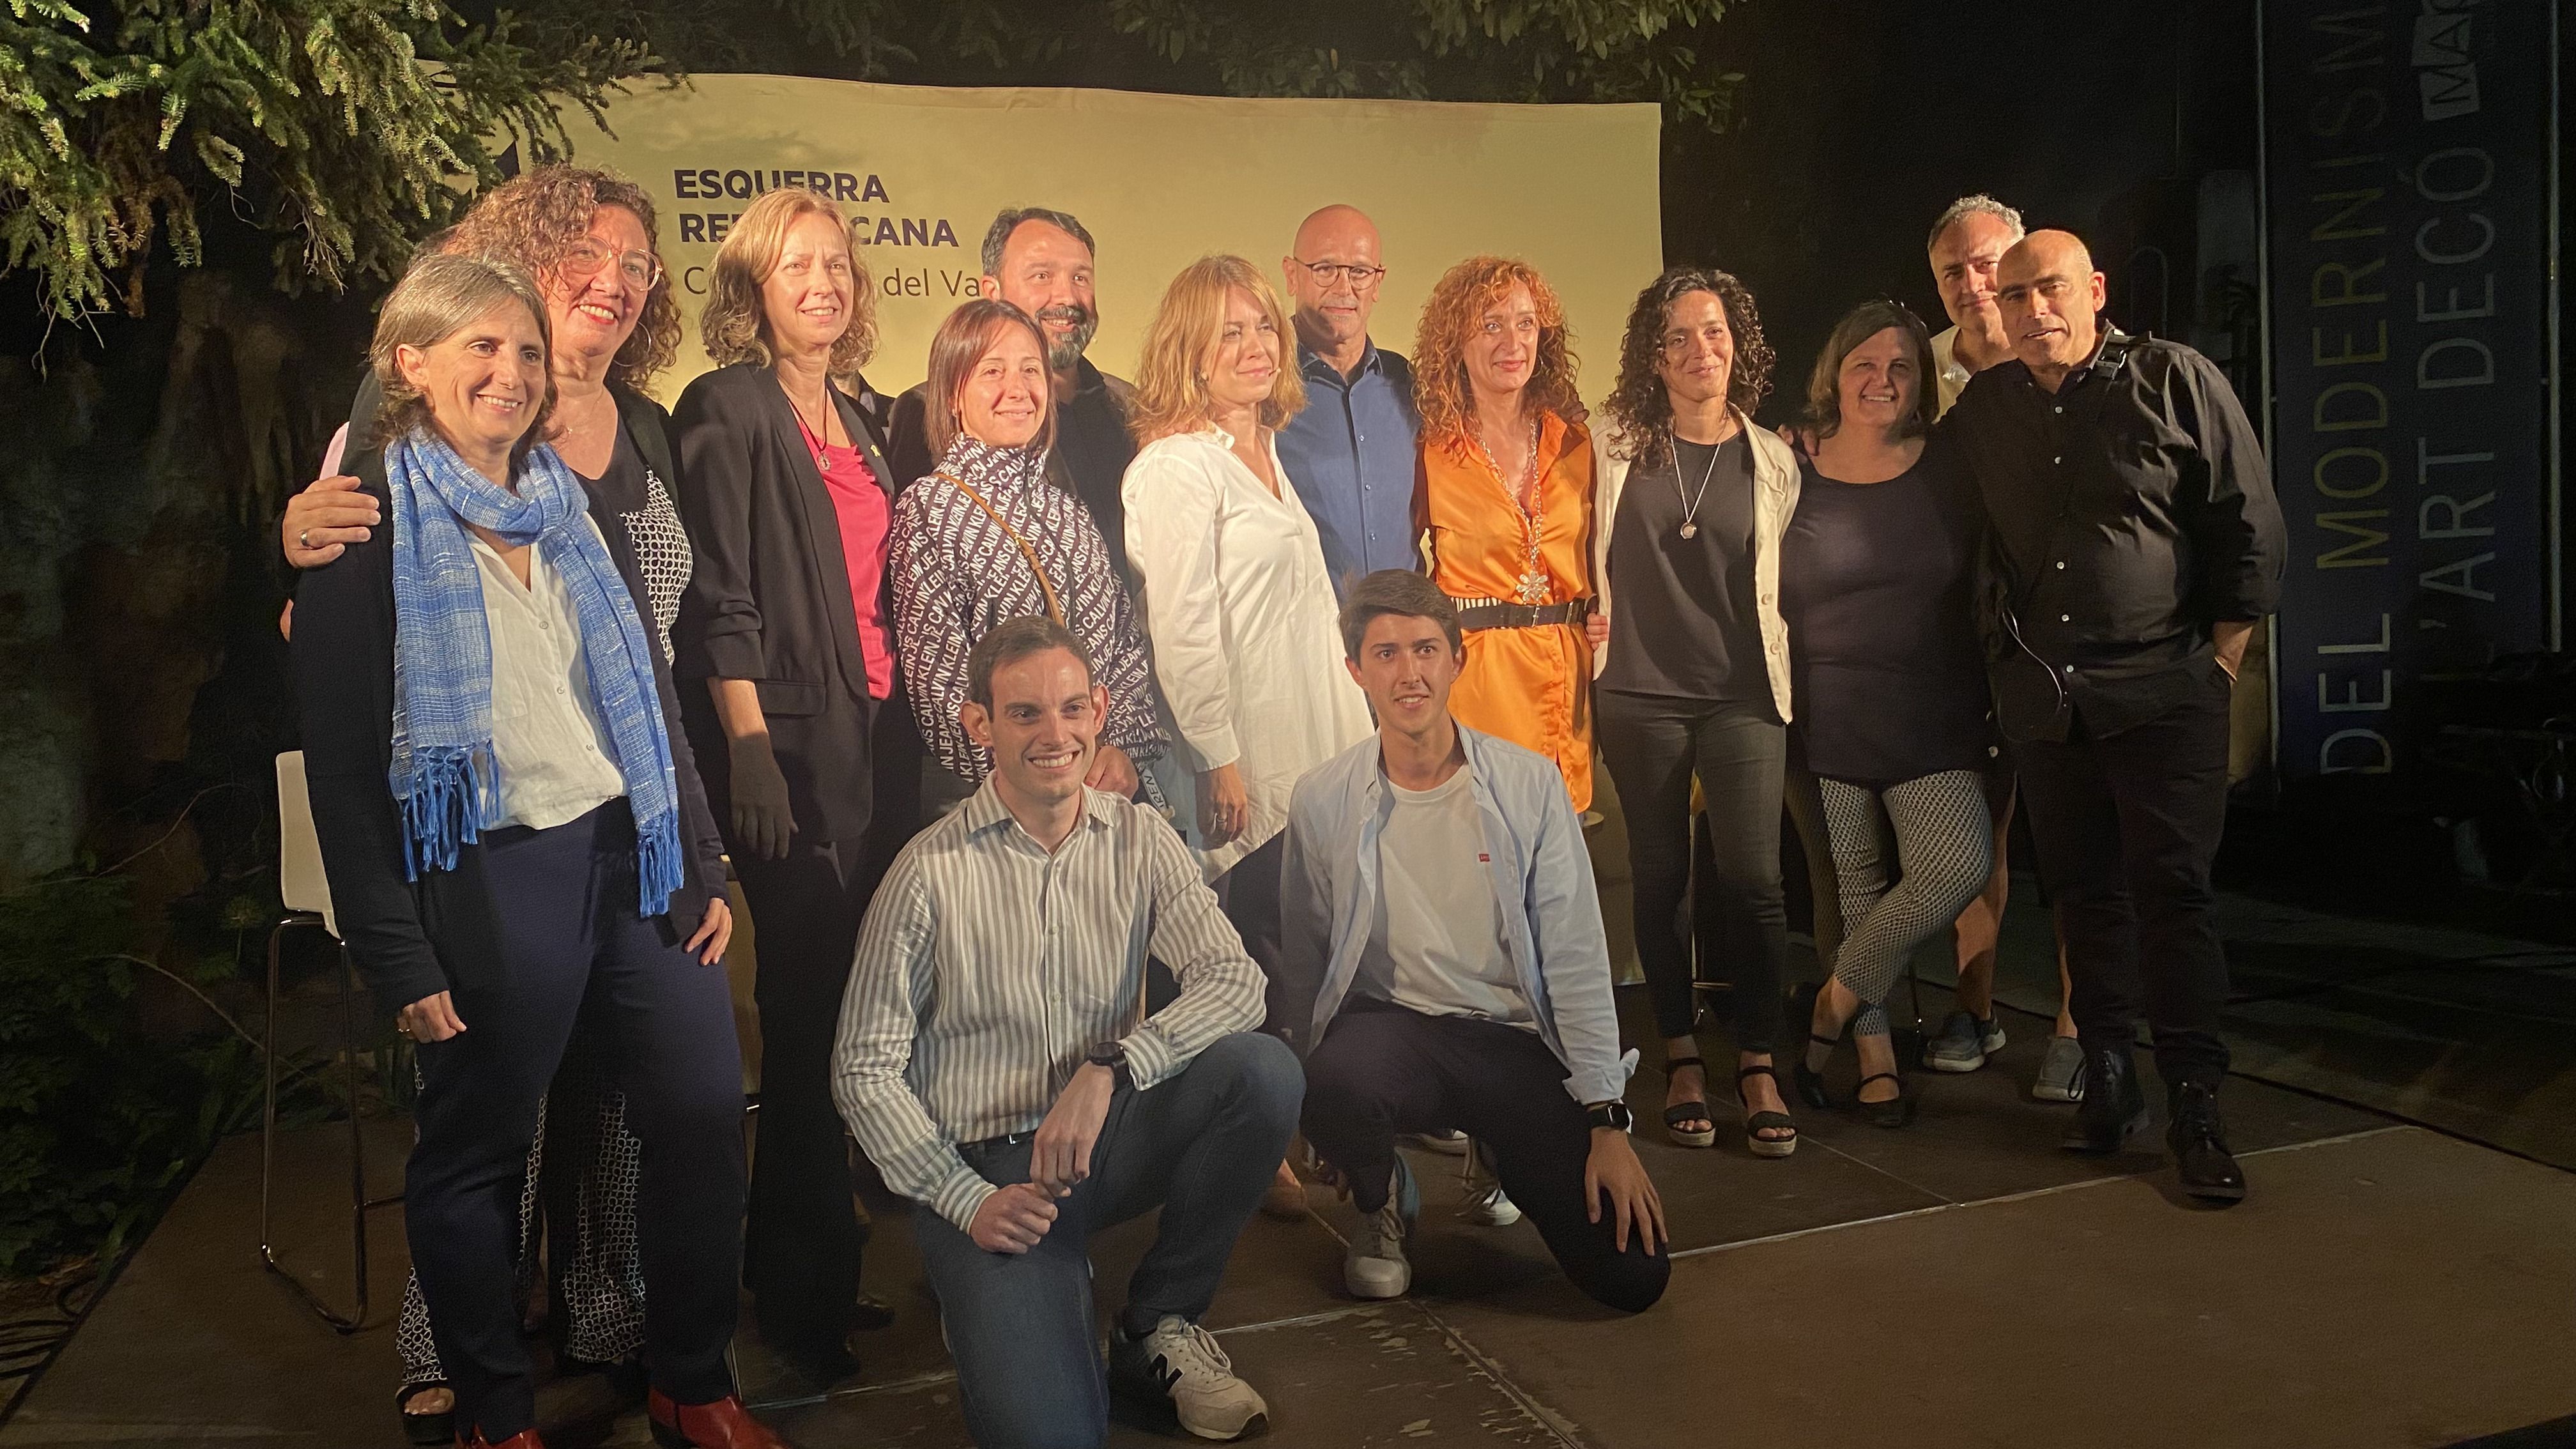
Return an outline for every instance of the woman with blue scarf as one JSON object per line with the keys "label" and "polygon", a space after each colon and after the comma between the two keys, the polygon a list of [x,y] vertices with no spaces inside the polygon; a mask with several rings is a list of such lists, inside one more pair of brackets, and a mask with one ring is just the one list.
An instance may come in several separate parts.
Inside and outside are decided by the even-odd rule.
{"label": "woman with blue scarf", "polygon": [[541,1101],[587,996],[613,1032],[632,1123],[646,1146],[639,1199],[651,1413],[666,1442],[758,1446],[779,1442],[741,1410],[728,1369],[743,1193],[740,1070],[721,955],[731,931],[719,859],[680,828],[701,795],[652,625],[592,519],[579,480],[538,436],[551,399],[545,308],[525,276],[486,259],[438,255],[419,262],[384,303],[371,356],[385,399],[372,449],[354,467],[392,526],[301,579],[292,644],[315,819],[347,949],[418,1048],[422,1082],[406,1185],[406,1225],[439,1354],[456,1392],[457,1442],[473,1449],[542,1449],[514,1292],[517,1196]]}

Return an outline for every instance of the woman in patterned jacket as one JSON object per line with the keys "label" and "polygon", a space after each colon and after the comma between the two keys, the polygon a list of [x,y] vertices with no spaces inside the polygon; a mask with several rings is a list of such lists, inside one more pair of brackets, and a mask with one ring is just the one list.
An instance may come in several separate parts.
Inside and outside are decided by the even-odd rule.
{"label": "woman in patterned jacket", "polygon": [[968,698],[967,653],[997,622],[1021,615],[1044,615],[1056,619],[1084,642],[1110,698],[1109,713],[1088,785],[1128,796],[1140,787],[1138,764],[1164,750],[1149,660],[1125,582],[1118,577],[1101,534],[1079,498],[1048,480],[1045,463],[1054,438],[1052,390],[1045,342],[1035,321],[1013,304],[979,297],[950,313],[931,343],[925,424],[935,468],[906,487],[896,505],[890,558],[897,639],[915,717],[928,748],[923,789],[925,814],[939,813],[973,793],[991,769],[989,757],[966,736],[958,711]]}

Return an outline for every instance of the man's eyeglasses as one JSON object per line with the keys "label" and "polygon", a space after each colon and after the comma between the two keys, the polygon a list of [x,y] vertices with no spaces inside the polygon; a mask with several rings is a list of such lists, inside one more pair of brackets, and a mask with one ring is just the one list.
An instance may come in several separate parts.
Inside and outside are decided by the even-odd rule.
{"label": "man's eyeglasses", "polygon": [[620,253],[595,240],[585,238],[574,243],[563,256],[562,269],[568,278],[585,279],[595,276],[614,261],[625,281],[640,291],[650,292],[663,274],[659,260],[648,253],[631,251]]}
{"label": "man's eyeglasses", "polygon": [[1385,268],[1367,264],[1350,264],[1331,262],[1307,262],[1300,260],[1298,264],[1306,268],[1321,287],[1333,287],[1345,274],[1355,289],[1364,288],[1377,282],[1386,272]]}

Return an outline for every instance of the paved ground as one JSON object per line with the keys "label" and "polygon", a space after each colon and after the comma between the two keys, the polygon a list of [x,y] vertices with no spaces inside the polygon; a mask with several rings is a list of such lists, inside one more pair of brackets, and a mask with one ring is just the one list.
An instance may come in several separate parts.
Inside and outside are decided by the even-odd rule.
{"label": "paved ground", "polygon": [[[1728,1137],[1711,1153],[1640,1143],[1674,1213],[1680,1260],[1667,1300],[1640,1318],[1614,1320],[1570,1292],[1528,1227],[1482,1230],[1457,1221],[1444,1158],[1416,1160],[1433,1185],[1411,1299],[1361,1306],[1339,1291],[1339,1237],[1351,1210],[1329,1202],[1302,1224],[1254,1223],[1212,1318],[1239,1367],[1270,1396],[1275,1445],[1659,1446],[1712,1440],[1807,1445],[2438,1445],[2576,1412],[2576,1175],[2301,1093],[2239,1082],[2228,1100],[2256,1195],[2225,1213],[2185,1205],[2156,1152],[2091,1162],[2053,1150],[2060,1112],[2023,1095],[2045,1026],[2015,1013],[2003,1059],[1974,1077],[1918,1077],[1926,1103],[1914,1128],[1890,1134],[1829,1114],[1801,1113],[1804,1146],[1789,1161],[1756,1161]],[[230,1141],[199,1176],[0,1437],[0,1446],[393,1445],[391,1310],[402,1272],[398,1208],[378,1215],[374,1327],[341,1339],[308,1315],[256,1263],[257,1139]],[[870,1287],[900,1308],[897,1327],[861,1340],[865,1372],[838,1386],[803,1382],[747,1339],[740,1354],[744,1389],[805,1446],[941,1446],[967,1443],[902,1212],[885,1209],[870,1254]],[[349,1276],[330,1199],[339,1134],[319,1128],[289,1143],[281,1238],[318,1286],[345,1295]],[[594,1376],[547,1388],[551,1443],[644,1444],[642,1420]],[[1138,1222],[1101,1242],[1101,1281],[1111,1297],[1150,1225]],[[1174,1442],[1168,1425],[1122,1417],[1120,1445]],[[393,1186],[400,1128],[383,1124],[377,1176]],[[1636,1083],[1640,1113],[1661,1100],[1651,1071]]]}

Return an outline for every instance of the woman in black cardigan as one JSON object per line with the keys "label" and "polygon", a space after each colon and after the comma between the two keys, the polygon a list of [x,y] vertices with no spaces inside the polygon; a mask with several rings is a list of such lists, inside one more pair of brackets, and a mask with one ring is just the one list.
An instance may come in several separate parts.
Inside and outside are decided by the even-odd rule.
{"label": "woman in black cardigan", "polygon": [[734,224],[714,261],[701,326],[708,354],[721,366],[688,386],[675,411],[681,454],[681,512],[698,554],[682,622],[683,707],[757,931],[762,1091],[744,1268],[765,1340],[819,1383],[847,1375],[866,1226],[855,1210],[848,1150],[829,1086],[830,1051],[859,926],[880,868],[869,836],[880,779],[891,779],[878,724],[895,725],[905,711],[882,709],[896,687],[886,561],[893,491],[882,453],[857,405],[830,381],[862,366],[874,342],[872,289],[840,213],[818,194],[792,187],[764,194]]}
{"label": "woman in black cardigan", "polygon": [[732,927],[691,755],[670,722],[677,703],[632,548],[612,547],[568,467],[536,438],[551,395],[545,307],[525,276],[489,260],[440,255],[419,262],[385,303],[372,355],[386,405],[351,470],[393,523],[301,579],[293,651],[315,823],[352,960],[418,1047],[422,1084],[406,1186],[407,1228],[440,1353],[456,1392],[459,1443],[535,1449],[533,1386],[515,1305],[515,1203],[540,1104],[586,997],[619,1040],[622,1084],[646,1150],[639,1194],[652,1417],[677,1443],[775,1443],[740,1407],[727,1365],[742,1176],[738,1071],[721,956]]}
{"label": "woman in black cardigan", "polygon": [[[433,250],[501,257],[534,277],[547,304],[554,392],[545,438],[582,483],[594,518],[651,617],[666,664],[694,555],[673,503],[676,451],[666,410],[638,391],[674,359],[681,327],[669,280],[654,247],[654,205],[635,184],[596,169],[554,163],[524,173],[483,196]],[[605,1031],[578,1027],[551,1088],[520,1200],[519,1245],[521,1281],[532,1280],[541,1253],[559,1313],[558,1371],[604,1366],[638,1396],[645,1311],[634,1209],[642,1154],[613,1081],[614,1051]],[[450,1444],[453,1399],[415,1277],[406,1285],[395,1338],[404,1373],[397,1395],[407,1436],[417,1444]],[[287,560],[300,569],[328,562],[377,523],[374,500],[346,476],[327,477],[290,500],[281,530]],[[370,370],[362,380],[344,436],[370,437],[383,397]],[[688,839],[719,840],[700,793],[691,792]],[[342,445],[336,439],[323,471],[336,475]]]}

